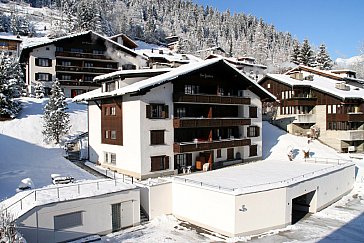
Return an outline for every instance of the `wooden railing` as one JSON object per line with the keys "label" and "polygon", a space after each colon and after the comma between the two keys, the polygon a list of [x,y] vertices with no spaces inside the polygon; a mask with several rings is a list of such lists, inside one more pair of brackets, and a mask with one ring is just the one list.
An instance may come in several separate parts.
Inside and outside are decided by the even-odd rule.
{"label": "wooden railing", "polygon": [[245,97],[231,96],[220,96],[216,95],[200,94],[191,94],[175,93],[173,98],[174,102],[195,103],[205,103],[222,104],[226,104],[245,105],[249,105],[252,103],[251,102],[250,98]]}
{"label": "wooden railing", "polygon": [[108,60],[112,60],[112,59],[102,54],[85,53],[73,52],[56,51],[55,54],[57,58],[57,56],[66,57],[72,57],[88,59]]}
{"label": "wooden railing", "polygon": [[61,72],[81,72],[88,73],[101,74],[110,73],[114,71],[117,71],[118,69],[102,67],[88,67],[70,66],[65,66],[57,65],[56,67],[56,71]]}
{"label": "wooden railing", "polygon": [[241,118],[187,118],[185,119],[175,118],[173,122],[174,128],[188,128],[209,127],[221,127],[236,126],[251,125],[251,119]]}
{"label": "wooden railing", "polygon": [[205,151],[216,149],[227,148],[245,146],[249,146],[251,145],[251,141],[250,139],[242,138],[236,138],[232,139],[227,139],[211,141],[196,142],[196,143],[192,142],[184,143],[174,143],[174,153],[182,153],[198,151]]}
{"label": "wooden railing", "polygon": [[364,122],[364,113],[360,112],[355,113],[339,114],[327,114],[327,120],[330,121],[341,121],[358,122]]}

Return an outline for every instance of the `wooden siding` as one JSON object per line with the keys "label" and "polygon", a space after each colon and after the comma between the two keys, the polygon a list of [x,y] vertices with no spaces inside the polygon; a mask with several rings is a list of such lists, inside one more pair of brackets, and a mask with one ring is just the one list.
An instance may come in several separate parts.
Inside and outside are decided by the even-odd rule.
{"label": "wooden siding", "polygon": [[250,98],[241,97],[233,96],[226,96],[210,95],[206,95],[198,94],[194,95],[178,93],[173,95],[173,101],[177,103],[179,103],[177,102],[188,103],[201,103],[220,104],[224,104],[245,105],[249,105],[252,103],[251,102]]}
{"label": "wooden siding", "polygon": [[[122,118],[122,101],[119,97],[119,99],[111,99],[103,100],[101,106],[101,133],[102,143],[106,144],[119,145],[123,145],[123,141]],[[105,135],[106,131],[116,131],[116,139],[111,139],[111,137],[109,134],[109,138],[106,138]],[[112,108],[110,107],[115,107],[115,115],[113,115],[107,114],[106,110]]]}

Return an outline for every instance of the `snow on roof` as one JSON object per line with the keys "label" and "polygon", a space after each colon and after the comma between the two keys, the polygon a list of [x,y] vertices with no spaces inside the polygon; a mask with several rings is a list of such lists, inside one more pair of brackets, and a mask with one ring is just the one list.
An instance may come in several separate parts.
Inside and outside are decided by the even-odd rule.
{"label": "snow on roof", "polygon": [[259,161],[253,163],[224,168],[203,173],[195,173],[175,178],[172,181],[179,183],[189,183],[192,185],[200,185],[213,190],[222,190],[228,193],[237,194],[242,194],[284,187],[304,181],[339,170],[346,167],[355,165],[349,161],[343,161],[339,164],[335,163],[316,163],[301,161],[286,161],[282,160],[273,160]]}
{"label": "snow on roof", "polygon": [[[336,84],[341,82],[336,80],[335,80],[317,75],[313,75],[313,81],[305,80],[299,80],[292,78],[288,75],[282,74],[267,74],[267,76],[275,80],[283,83],[288,85],[292,87],[295,86],[309,86],[321,91],[325,93],[328,93],[333,95],[344,99],[353,98],[364,98],[364,89],[349,84],[345,84],[351,89],[349,90],[342,90],[335,87]],[[305,73],[308,74],[310,73]]]}
{"label": "snow on roof", "polygon": [[208,48],[200,50],[195,51],[198,53],[207,51],[216,50],[220,50],[225,53],[226,53],[224,49],[219,46],[215,46],[215,47]]}
{"label": "snow on roof", "polygon": [[121,70],[110,73],[97,76],[92,80],[95,81],[100,81],[110,79],[113,77],[126,75],[135,74],[139,74],[158,73],[163,73],[172,70],[172,68],[162,68],[158,69],[144,69],[126,70]]}
{"label": "snow on roof", "polygon": [[[137,50],[138,53],[142,55],[146,56],[149,58],[163,58],[170,62],[183,62],[187,63],[192,62],[190,61],[197,62],[202,61],[202,59],[190,54],[182,54],[173,52],[166,48],[160,48],[156,49],[143,49]],[[159,51],[163,51],[160,54]]]}
{"label": "snow on roof", "polygon": [[332,71],[326,70],[322,70],[315,68],[306,66],[301,64],[294,68],[290,70],[283,74],[289,74],[293,72],[302,71],[310,72],[318,75],[325,76],[329,77],[334,79],[341,80],[344,78],[339,75],[331,72]]}
{"label": "snow on roof", "polygon": [[191,72],[208,66],[222,61],[224,63],[251,82],[252,86],[253,85],[269,97],[273,99],[277,99],[262,87],[253,81],[233,66],[224,60],[219,58],[207,60],[200,62],[196,62],[184,65],[174,69],[166,73],[143,80],[110,92],[104,92],[97,95],[88,93],[82,94],[82,100],[77,95],[72,101],[81,101],[90,100],[95,98],[99,98],[116,96],[120,96],[126,94],[140,91],[146,88],[150,88],[154,86],[159,85],[171,80],[175,79],[180,76]]}
{"label": "snow on roof", "polygon": [[11,40],[15,41],[22,42],[22,39],[20,37],[11,35],[0,35],[0,40]]}
{"label": "snow on roof", "polygon": [[348,73],[346,72],[356,73],[356,71],[348,69],[342,69],[340,70],[330,70],[330,72],[335,73]]}
{"label": "snow on roof", "polygon": [[88,34],[90,33],[95,35],[102,39],[111,43],[121,48],[130,53],[133,53],[134,55],[142,57],[143,59],[147,59],[146,58],[133,50],[114,41],[108,38],[90,30],[91,31],[79,32],[81,33],[76,33],[61,37],[53,39],[46,40],[42,42],[41,42],[24,47],[22,51],[24,51],[28,49],[31,49],[46,45],[51,44],[55,42],[84,35]]}
{"label": "snow on roof", "polygon": [[[260,64],[253,63],[247,62],[243,60],[239,60],[239,58],[229,57],[225,57],[221,55],[217,54],[211,54],[205,59],[217,58],[221,58],[227,60],[229,62],[234,64],[235,65],[242,65],[259,67],[265,69],[267,69],[267,66]],[[254,59],[255,61],[254,57],[252,60]]]}

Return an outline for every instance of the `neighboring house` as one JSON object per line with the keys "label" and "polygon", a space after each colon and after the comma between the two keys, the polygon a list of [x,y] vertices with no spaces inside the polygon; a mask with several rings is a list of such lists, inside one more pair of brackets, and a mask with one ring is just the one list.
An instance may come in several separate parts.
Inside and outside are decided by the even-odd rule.
{"label": "neighboring house", "polygon": [[166,48],[160,48],[158,49],[149,49],[137,50],[138,53],[148,58],[148,63],[150,68],[173,68],[178,67],[182,65],[194,62],[199,62],[203,60],[190,54],[179,54]]}
{"label": "neighboring house", "polygon": [[205,59],[209,56],[212,55],[218,55],[224,57],[226,56],[226,51],[221,47],[219,46],[215,46],[210,48],[199,50],[196,51],[196,56],[197,54],[200,58]]}
{"label": "neighboring house", "polygon": [[[132,41],[124,35],[117,36],[109,38],[102,36],[92,31],[89,31],[58,38],[34,45],[26,47],[22,50],[20,59],[25,65],[26,83],[29,93],[33,93],[35,85],[39,82],[43,85],[46,95],[49,94],[52,84],[55,79],[59,80],[66,97],[73,97],[77,95],[96,88],[100,86],[92,82],[93,78],[98,75],[113,72],[122,69],[138,69],[146,65],[146,58],[138,54],[127,46],[132,47]],[[123,43],[127,43],[126,46],[112,40],[114,39]]]}
{"label": "neighboring house", "polygon": [[99,163],[103,166],[140,179],[175,174],[191,168],[197,170],[219,168],[228,165],[261,159],[262,153],[262,124],[261,109],[262,99],[274,102],[274,97],[261,87],[224,60],[218,58],[189,64],[170,70],[159,70],[162,74],[158,73],[158,69],[146,70],[120,71],[114,75],[110,74],[103,77],[98,77],[94,80],[103,83],[101,90],[88,93],[76,97],[74,101],[88,100],[89,125],[89,157],[91,161]]}
{"label": "neighboring house", "polygon": [[124,34],[119,34],[109,37],[109,39],[118,43],[130,49],[131,49],[135,50],[138,46],[138,44],[126,35]]}
{"label": "neighboring house", "polygon": [[269,74],[258,83],[263,87],[276,96],[279,102],[273,112],[273,122],[284,129],[293,134],[312,135],[312,131],[319,131],[319,139],[337,150],[342,152],[355,151],[361,152],[364,151],[364,104],[363,100],[364,96],[363,80],[355,79],[355,73],[349,70],[346,72],[342,71],[324,71],[300,65],[284,74]]}
{"label": "neighboring house", "polygon": [[0,36],[0,53],[3,53],[10,56],[14,56],[18,57],[20,52],[20,45],[22,41],[23,40],[19,37],[15,36]]}
{"label": "neighboring house", "polygon": [[223,58],[228,62],[234,65],[235,67],[255,81],[262,79],[265,75],[267,71],[267,66],[255,63],[255,58],[251,57],[241,57],[237,58],[231,57],[224,57],[220,55],[215,54],[211,54],[205,59],[219,58]]}

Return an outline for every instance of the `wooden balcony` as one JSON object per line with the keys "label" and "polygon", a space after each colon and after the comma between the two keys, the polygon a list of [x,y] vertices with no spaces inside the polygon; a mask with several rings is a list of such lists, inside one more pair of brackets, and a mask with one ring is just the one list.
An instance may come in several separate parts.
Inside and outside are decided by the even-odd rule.
{"label": "wooden balcony", "polygon": [[87,59],[104,60],[112,60],[111,58],[106,56],[102,54],[85,53],[73,52],[56,51],[55,53],[56,57],[67,57],[74,58]]}
{"label": "wooden balcony", "polygon": [[364,113],[360,112],[355,113],[339,114],[327,114],[327,120],[330,121],[340,121],[357,122],[364,122]]}
{"label": "wooden balcony", "polygon": [[60,84],[64,86],[81,86],[94,87],[98,87],[101,86],[97,84],[97,83],[85,81],[66,80],[59,80]]}
{"label": "wooden balcony", "polygon": [[242,105],[249,105],[252,103],[251,102],[250,98],[245,97],[231,96],[220,96],[216,95],[198,94],[191,94],[176,93],[173,97],[173,101],[177,103],[194,103],[221,104]]}
{"label": "wooden balcony", "polygon": [[251,141],[250,139],[242,138],[236,138],[232,139],[227,139],[211,141],[201,141],[195,142],[197,143],[192,142],[174,143],[174,153],[182,153],[200,151],[207,151],[215,149],[227,148],[245,146],[249,146],[251,145]]}
{"label": "wooden balcony", "polygon": [[87,73],[100,74],[104,74],[113,72],[118,70],[119,69],[110,68],[92,67],[88,67],[70,66],[64,66],[58,65],[56,66],[56,70],[57,72],[78,73]]}
{"label": "wooden balcony", "polygon": [[294,97],[289,99],[283,100],[282,99],[282,104],[286,106],[316,106],[317,102],[317,98],[315,97],[308,98],[298,97]]}
{"label": "wooden balcony", "polygon": [[296,114],[295,116],[295,120],[292,122],[295,124],[312,124],[316,123],[316,115],[314,114]]}
{"label": "wooden balcony", "polygon": [[227,127],[236,126],[251,125],[251,119],[241,118],[185,118],[179,119],[181,118],[175,118],[173,121],[174,128],[188,128],[209,127]]}

